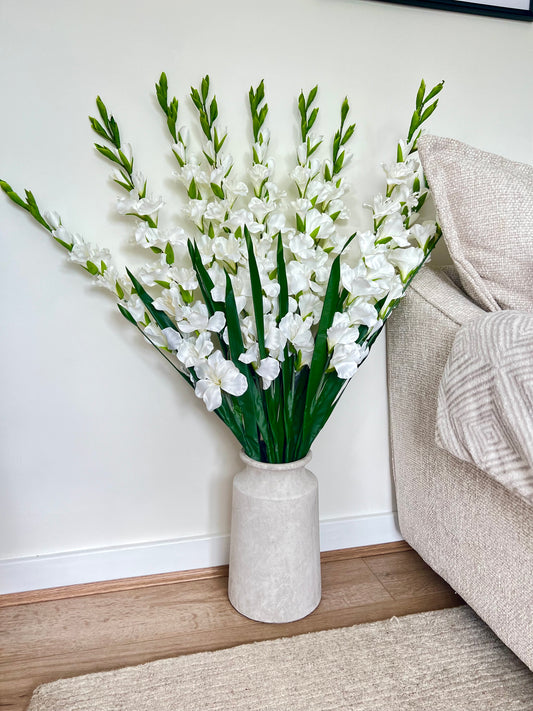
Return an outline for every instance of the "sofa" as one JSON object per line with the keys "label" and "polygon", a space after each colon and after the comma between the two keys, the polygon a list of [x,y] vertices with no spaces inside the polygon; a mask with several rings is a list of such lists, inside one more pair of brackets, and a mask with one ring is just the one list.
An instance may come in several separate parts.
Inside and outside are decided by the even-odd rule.
{"label": "sofa", "polygon": [[518,657],[533,671],[533,168],[446,138],[427,136],[420,140],[419,154],[437,212],[451,264],[440,268],[424,267],[414,279],[405,298],[387,324],[387,357],[392,465],[400,530],[404,538],[438,574],[442,576]]}

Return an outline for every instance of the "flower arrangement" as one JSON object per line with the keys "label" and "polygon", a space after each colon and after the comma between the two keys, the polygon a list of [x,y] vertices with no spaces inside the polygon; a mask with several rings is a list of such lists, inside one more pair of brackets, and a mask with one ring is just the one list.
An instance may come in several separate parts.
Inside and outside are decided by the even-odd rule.
{"label": "flower arrangement", "polygon": [[440,231],[434,220],[417,221],[428,192],[416,151],[421,126],[435,110],[443,82],[428,90],[422,80],[407,136],[397,144],[396,160],[385,166],[386,190],[368,206],[373,213],[373,230],[350,232],[346,226],[349,213],[344,199],[348,189],[343,172],[350,158],[347,147],[356,125],[347,123],[349,100],[342,101],[339,128],[334,134],[328,158],[318,157],[325,143],[314,131],[319,111],[316,105],[317,87],[298,97],[300,137],[292,170],[281,184],[276,176],[274,159],[269,154],[270,134],[265,125],[268,113],[263,82],[248,92],[253,142],[245,181],[233,176],[234,159],[225,151],[228,132],[220,128],[218,105],[207,75],[190,94],[200,124],[199,152],[194,152],[190,130],[178,126],[178,99],[169,97],[167,77],[163,72],[156,86],[157,99],[165,118],[176,163],[175,177],[183,187],[185,226],[160,227],[159,216],[165,201],[148,192],[148,180],[135,166],[131,146],[123,142],[117,122],[98,96],[98,118],[89,117],[99,141],[95,149],[114,165],[113,179],[124,192],[117,200],[118,213],[135,218],[134,241],[149,256],[143,267],[119,273],[108,250],[98,248],[68,230],[56,212],[41,212],[31,191],[22,198],[3,180],[0,185],[8,197],[31,214],[67,252],[68,257],[116,297],[120,311],[171,364],[211,410],[229,427],[251,459],[276,463],[303,458],[331,414],[348,381],[355,374],[395,306],[439,239]]}

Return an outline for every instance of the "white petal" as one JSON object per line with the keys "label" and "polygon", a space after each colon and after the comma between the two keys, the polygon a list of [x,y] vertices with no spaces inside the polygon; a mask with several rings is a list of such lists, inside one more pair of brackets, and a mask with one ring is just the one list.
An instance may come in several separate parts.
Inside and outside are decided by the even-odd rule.
{"label": "white petal", "polygon": [[196,396],[203,399],[208,411],[212,411],[219,407],[222,403],[222,396],[220,387],[208,380],[200,380],[196,383],[195,392]]}
{"label": "white petal", "polygon": [[221,311],[216,311],[214,315],[210,318],[207,325],[207,329],[211,331],[218,332],[222,331],[226,324],[225,314]]}

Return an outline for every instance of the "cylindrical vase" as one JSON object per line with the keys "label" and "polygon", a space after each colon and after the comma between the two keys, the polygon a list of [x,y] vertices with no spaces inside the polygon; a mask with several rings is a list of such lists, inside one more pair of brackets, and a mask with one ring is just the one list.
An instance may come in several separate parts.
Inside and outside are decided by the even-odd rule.
{"label": "cylindrical vase", "polygon": [[275,464],[258,462],[241,453],[245,468],[234,477],[233,491],[228,594],[231,604],[243,615],[257,621],[276,623],[290,622],[306,616],[319,605],[321,594],[318,492],[317,478],[305,467],[311,458],[310,452],[305,458],[291,463]]}

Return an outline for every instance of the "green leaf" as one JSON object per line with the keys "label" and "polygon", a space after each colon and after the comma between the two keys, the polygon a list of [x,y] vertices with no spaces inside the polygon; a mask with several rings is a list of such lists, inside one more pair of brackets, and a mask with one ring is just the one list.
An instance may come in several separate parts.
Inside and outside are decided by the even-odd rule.
{"label": "green leaf", "polygon": [[311,113],[307,122],[307,128],[309,132],[310,130],[314,124],[318,115],[319,109],[315,107]]}
{"label": "green leaf", "polygon": [[93,262],[89,261],[87,261],[86,266],[87,271],[92,275],[96,275],[100,273],[98,268]]}
{"label": "green leaf", "polygon": [[[123,152],[123,151],[119,149],[118,152],[121,163],[124,167],[127,173],[131,175],[131,174],[133,170],[133,157],[130,161]],[[145,184],[145,188],[146,190],[146,186]]]}
{"label": "green leaf", "polygon": [[263,294],[257,262],[255,256],[251,235],[245,224],[244,231],[247,248],[252,295],[257,338],[261,360],[267,357],[264,336],[264,323]]}
{"label": "green leaf", "polygon": [[118,125],[112,116],[110,119],[110,128],[112,135],[112,143],[119,149],[121,145],[120,134]]}
{"label": "green leaf", "polygon": [[165,248],[166,262],[169,266],[173,264],[175,260],[175,257],[173,248],[170,242],[168,242]]}
{"label": "green leaf", "polygon": [[205,104],[206,101],[208,96],[209,90],[209,84],[210,80],[208,75],[207,75],[202,79],[201,86],[201,90],[203,103]]}
{"label": "green leaf", "polygon": [[[246,365],[239,360],[239,356],[244,352],[244,347],[238,314],[233,289],[229,275],[226,272],[226,300],[225,298],[227,331],[229,343],[231,360],[247,380],[248,387],[245,393],[238,399],[243,415],[244,437],[246,443],[245,450],[248,455],[255,459],[260,460],[261,452],[258,434],[258,427],[257,414],[261,417],[261,413],[259,404],[254,396],[255,385],[249,369]],[[267,430],[266,418],[262,412],[263,430]]]}
{"label": "green leaf", "polygon": [[160,105],[163,110],[167,115],[168,111],[168,83],[166,75],[163,71],[159,81],[160,82],[155,84],[156,90],[157,98]]}
{"label": "green leaf", "polygon": [[25,192],[26,196],[26,200],[28,207],[29,211],[33,218],[49,231],[52,231],[50,227],[41,214],[35,199],[31,191],[27,190]]}
{"label": "green leaf", "polygon": [[424,122],[429,118],[436,108],[438,104],[438,100],[437,100],[426,109],[424,111],[420,119],[420,124]]}
{"label": "green leaf", "polygon": [[277,249],[277,277],[280,288],[279,299],[279,311],[277,320],[278,324],[284,316],[288,313],[289,307],[288,282],[287,278],[281,230],[278,234]]}
{"label": "green leaf", "polygon": [[211,131],[211,127],[208,121],[206,114],[202,112],[200,115],[200,124],[203,132],[206,137],[210,140],[212,139]]}
{"label": "green leaf", "polygon": [[342,152],[336,159],[334,163],[333,170],[333,174],[335,175],[339,173],[342,169],[344,161],[345,153],[343,150]]}
{"label": "green leaf", "polygon": [[339,304],[340,264],[340,255],[338,255],[332,265],[324,300],[322,312],[315,341],[315,345],[311,364],[306,396],[304,419],[302,430],[304,440],[308,439],[311,423],[312,413],[322,377],[325,372],[328,358],[327,331],[331,325]]}
{"label": "green leaf", "polygon": [[188,190],[188,194],[189,198],[194,199],[198,198],[197,197],[197,190],[195,180],[193,177],[189,186]]}
{"label": "green leaf", "polygon": [[409,143],[414,133],[420,124],[420,116],[417,110],[416,109],[413,113],[410,126],[409,128],[408,137],[408,141]]}
{"label": "green leaf", "polygon": [[445,82],[443,80],[434,87],[433,88],[428,95],[425,100],[426,103],[436,96],[436,95],[440,93],[443,88]]}
{"label": "green leaf", "polygon": [[211,295],[214,285],[212,280],[204,266],[197,245],[188,239],[188,249],[191,260],[206,307],[207,306],[209,315],[212,316],[217,310],[224,311],[224,304],[214,301]]}
{"label": "green leaf", "polygon": [[402,149],[400,143],[398,143],[397,146],[397,153],[396,160],[399,164],[399,162],[403,162],[404,158]]}
{"label": "green leaf", "polygon": [[97,96],[96,101],[97,107],[101,117],[106,127],[111,133],[109,123],[109,119],[107,111],[105,105],[99,96]]}
{"label": "green leaf", "polygon": [[325,377],[325,383],[321,392],[320,397],[313,410],[310,427],[307,440],[304,444],[305,453],[302,450],[301,457],[306,455],[316,437],[323,428],[333,411],[338,400],[341,390],[346,386],[348,381],[341,379],[334,373],[328,373]]}
{"label": "green leaf", "polygon": [[90,123],[93,130],[99,135],[105,139],[109,141],[109,136],[105,128],[99,123],[97,119],[93,117],[89,117]]}
{"label": "green leaf", "polygon": [[178,330],[176,326],[166,313],[154,307],[152,297],[148,294],[144,288],[131,272],[129,269],[126,269],[128,275],[139,297],[145,306],[147,310],[161,330],[169,327],[176,331]]}
{"label": "green leaf", "polygon": [[210,105],[209,117],[211,125],[212,125],[218,116],[218,108],[216,100],[216,98],[213,98]]}
{"label": "green leaf", "polygon": [[420,113],[423,104],[426,86],[423,78],[421,81],[421,83],[417,93],[416,102],[416,110]]}
{"label": "green leaf", "polygon": [[305,107],[307,111],[315,99],[318,91],[318,85],[317,85],[310,91]]}
{"label": "green leaf", "polygon": [[341,126],[343,126],[349,111],[349,105],[347,97],[345,97],[341,107]]}
{"label": "green leaf", "polygon": [[6,181],[0,180],[0,186],[1,188],[11,200],[24,209],[29,212],[30,210],[27,204],[17,193],[13,191],[11,187]]}
{"label": "green leaf", "polygon": [[211,183],[210,186],[212,190],[214,195],[218,198],[222,200],[225,198],[224,189],[223,191],[222,187],[215,183]]}
{"label": "green leaf", "polygon": [[134,325],[137,326],[137,323],[135,319],[128,310],[121,305],[122,304],[117,304],[118,308],[123,316]]}
{"label": "green leaf", "polygon": [[123,165],[120,159],[112,150],[105,146],[98,144],[94,144],[96,149],[105,157],[114,162],[120,165]]}
{"label": "green leaf", "polygon": [[191,91],[190,95],[193,102],[196,107],[200,112],[203,111],[203,105],[198,91],[193,87],[191,87]]}
{"label": "green leaf", "polygon": [[345,145],[352,137],[355,131],[356,125],[357,124],[353,124],[349,126],[344,135],[341,142],[341,145]]}

